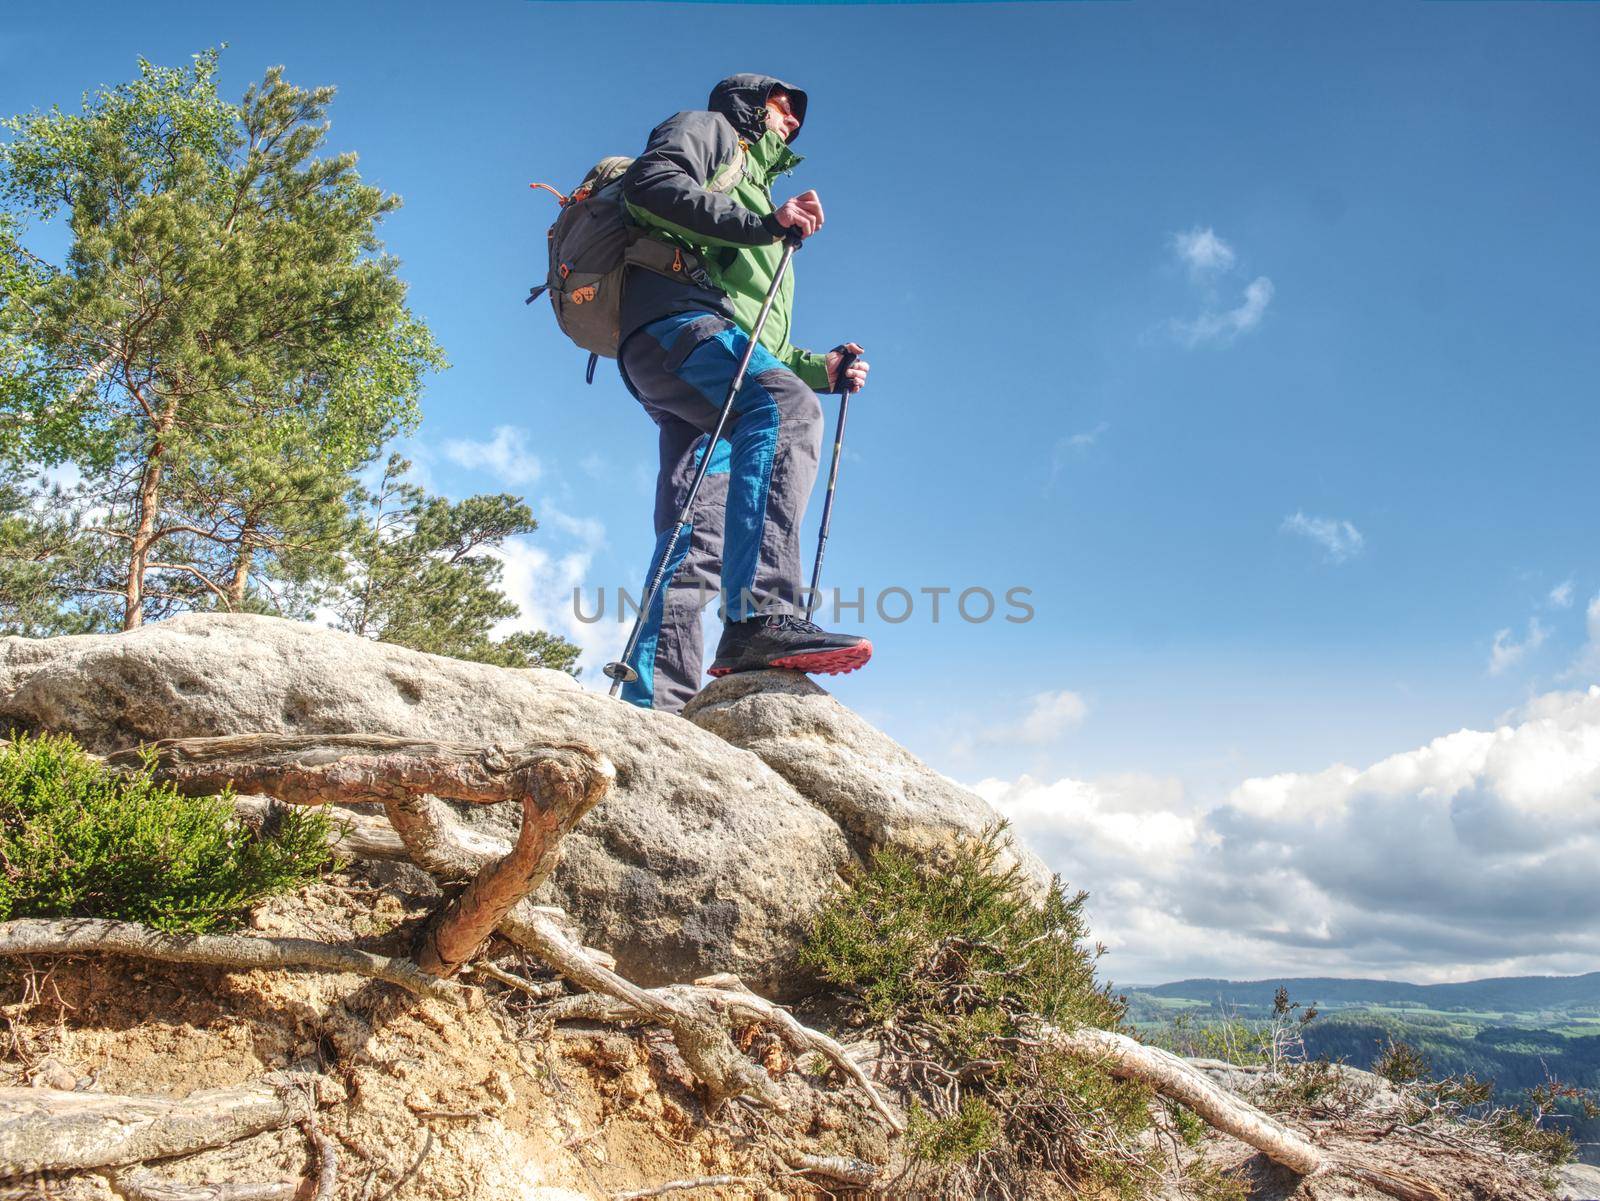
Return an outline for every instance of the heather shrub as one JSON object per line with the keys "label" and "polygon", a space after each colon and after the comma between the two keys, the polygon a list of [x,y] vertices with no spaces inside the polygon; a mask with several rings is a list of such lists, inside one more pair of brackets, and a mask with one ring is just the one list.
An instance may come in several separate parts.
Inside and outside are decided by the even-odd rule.
{"label": "heather shrub", "polygon": [[137,771],[110,770],[66,735],[20,736],[0,743],[0,918],[102,918],[135,921],[166,932],[205,932],[239,925],[251,905],[315,879],[329,863],[330,819],[318,809],[290,808],[270,832],[256,833],[234,820],[231,795],[192,798],[154,780],[150,759]]}

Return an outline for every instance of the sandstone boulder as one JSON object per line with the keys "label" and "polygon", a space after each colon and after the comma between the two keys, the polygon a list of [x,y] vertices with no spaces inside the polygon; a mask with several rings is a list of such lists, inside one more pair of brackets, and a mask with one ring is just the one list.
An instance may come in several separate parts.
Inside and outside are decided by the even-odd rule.
{"label": "sandstone boulder", "polygon": [[[735,746],[751,751],[839,825],[860,856],[879,846],[896,846],[921,854],[937,854],[959,837],[977,837],[995,825],[1000,817],[988,802],[932,769],[838,701],[804,674],[786,671],[740,673],[713,681],[687,705],[682,716]],[[1010,854],[1037,887],[1047,885],[1051,873],[1035,855],[1015,843]]]}
{"label": "sandstone boulder", "polygon": [[797,984],[794,951],[808,919],[852,856],[835,823],[756,757],[677,717],[644,711],[583,688],[563,672],[507,669],[429,655],[302,623],[255,615],[191,614],[126,633],[37,640],[0,637],[0,729],[64,730],[100,753],[160,738],[246,733],[377,733],[482,742],[583,741],[603,750],[619,770],[615,790],[570,836],[548,900],[564,905],[580,923],[588,941],[615,954],[621,970],[647,985],[691,978],[718,970],[734,971],[753,986],[783,993]]}
{"label": "sandstone boulder", "polygon": [[1554,1196],[1562,1201],[1600,1201],[1600,1167],[1587,1164],[1569,1164],[1557,1169],[1557,1185]]}
{"label": "sandstone boulder", "polygon": [[[785,995],[805,982],[793,960],[806,923],[847,866],[881,845],[934,855],[958,837],[980,834],[999,819],[988,803],[936,773],[803,676],[792,672],[750,673],[713,682],[679,717],[641,710],[584,688],[562,672],[503,668],[429,655],[311,625],[255,615],[189,614],[127,633],[38,640],[0,637],[0,729],[64,730],[100,753],[162,738],[245,733],[375,733],[475,742],[581,741],[605,753],[619,771],[613,793],[568,837],[562,864],[542,899],[568,908],[590,943],[612,952],[623,972],[648,985],[730,970],[755,987]],[[469,819],[503,829],[512,816],[500,808],[468,810]],[[1030,878],[1041,885],[1049,874],[1030,852],[1015,851]]]}

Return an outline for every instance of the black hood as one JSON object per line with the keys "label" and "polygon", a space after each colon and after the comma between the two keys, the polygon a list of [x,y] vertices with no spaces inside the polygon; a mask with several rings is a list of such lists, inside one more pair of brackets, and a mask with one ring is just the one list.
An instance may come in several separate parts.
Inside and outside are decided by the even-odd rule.
{"label": "black hood", "polygon": [[[725,116],[740,134],[751,141],[758,140],[766,130],[765,103],[773,88],[781,88],[789,94],[793,112],[803,129],[807,105],[807,94],[790,84],[770,76],[742,72],[724,79],[712,89],[707,108]],[[797,139],[801,131],[798,127],[790,142]]]}

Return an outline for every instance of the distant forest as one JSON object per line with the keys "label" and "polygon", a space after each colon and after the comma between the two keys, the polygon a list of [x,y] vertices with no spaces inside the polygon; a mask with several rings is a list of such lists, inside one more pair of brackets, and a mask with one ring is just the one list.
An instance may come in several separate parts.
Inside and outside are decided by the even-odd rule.
{"label": "distant forest", "polygon": [[[1433,1078],[1467,1074],[1495,1082],[1498,1103],[1515,1104],[1528,1089],[1551,1079],[1600,1091],[1600,972],[1576,977],[1510,977],[1453,984],[1421,985],[1375,980],[1312,978],[1257,981],[1187,980],[1129,992],[1129,1019],[1146,1033],[1180,1021],[1192,1029],[1227,1023],[1264,1021],[1271,1014],[1274,994],[1282,986],[1299,1003],[1319,1012],[1303,1029],[1306,1054],[1368,1069],[1390,1042],[1404,1042],[1425,1055]],[[1564,1119],[1586,1162],[1600,1163],[1600,1123],[1573,1114]]]}

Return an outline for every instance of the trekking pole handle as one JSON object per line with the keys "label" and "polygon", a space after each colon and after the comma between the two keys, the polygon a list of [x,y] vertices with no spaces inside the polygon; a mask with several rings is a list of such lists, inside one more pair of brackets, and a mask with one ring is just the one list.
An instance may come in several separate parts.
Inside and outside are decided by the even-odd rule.
{"label": "trekking pole handle", "polygon": [[844,343],[832,349],[841,355],[836,371],[836,385],[831,389],[831,393],[841,395],[848,395],[848,386],[847,373],[850,367],[854,365],[860,356],[855,352],[847,350]]}

